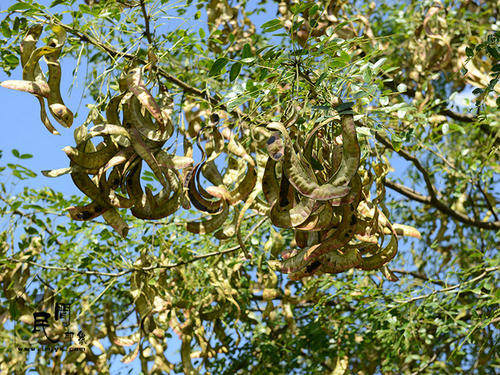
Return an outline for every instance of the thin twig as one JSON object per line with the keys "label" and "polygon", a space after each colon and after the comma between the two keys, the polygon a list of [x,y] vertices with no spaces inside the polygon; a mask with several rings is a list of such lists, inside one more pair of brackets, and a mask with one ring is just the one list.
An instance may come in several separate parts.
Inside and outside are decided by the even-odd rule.
{"label": "thin twig", "polygon": [[[241,247],[237,245],[228,249],[213,252],[196,256],[188,260],[170,264],[162,265],[157,265],[141,268],[133,268],[125,269],[115,273],[86,270],[65,266],[67,267],[45,265],[35,262],[12,258],[6,258],[5,261],[0,261],[0,264],[9,262],[30,264],[31,265],[48,270],[62,271],[67,272],[77,273],[90,276],[97,276],[120,277],[133,272],[146,272],[161,269],[166,270],[186,265],[204,259],[211,257],[228,254],[234,252]],[[252,228],[245,238],[246,242],[253,234],[268,218],[264,217]]]}
{"label": "thin twig", "polygon": [[423,195],[405,186],[384,179],[384,185],[406,196],[411,199],[430,205],[436,208],[440,211],[454,218],[460,222],[483,229],[496,230],[500,229],[500,221],[488,222],[472,219],[468,216],[454,210],[439,199],[437,191],[432,182],[429,174],[417,158],[403,149],[396,151],[393,147],[389,140],[379,133],[375,133],[376,139],[386,147],[396,152],[402,157],[412,163],[422,175],[428,192],[429,196]]}
{"label": "thin twig", "polygon": [[[39,224],[34,220],[33,215],[28,214],[18,209],[14,209],[16,210],[12,210],[12,213],[17,215],[28,219],[32,224],[37,225]],[[57,238],[57,237],[48,226],[44,223],[43,229],[53,238],[55,243],[59,246],[63,246],[63,245]],[[0,194],[0,200],[2,201],[11,208],[13,208],[11,204],[4,196]]]}
{"label": "thin twig", "polygon": [[495,220],[499,221],[499,219],[496,213],[494,208],[488,198],[485,191],[482,189],[480,181],[478,179],[477,184],[477,185],[486,202],[488,207],[495,219]]}
{"label": "thin twig", "polygon": [[145,25],[145,33],[144,33],[150,45],[153,45],[154,41],[150,32],[150,18],[147,13],[144,0],[140,0],[140,3],[142,11],[144,17]]}
{"label": "thin twig", "polygon": [[413,302],[433,296],[437,294],[442,293],[454,292],[465,284],[474,283],[486,277],[489,273],[500,270],[500,266],[495,266],[497,267],[492,267],[484,269],[482,273],[476,277],[464,282],[453,285],[449,287],[433,291],[433,292],[411,298],[408,300],[400,300],[395,302],[402,304],[407,304]]}
{"label": "thin twig", "polygon": [[429,360],[426,364],[420,367],[417,371],[412,373],[411,375],[416,375],[420,374],[429,366],[437,359],[437,354],[435,353]]}
{"label": "thin twig", "polygon": [[394,272],[400,274],[409,275],[415,278],[423,280],[444,287],[446,286],[446,283],[440,280],[428,278],[426,275],[412,271],[401,270],[397,269],[398,270],[391,270]]}

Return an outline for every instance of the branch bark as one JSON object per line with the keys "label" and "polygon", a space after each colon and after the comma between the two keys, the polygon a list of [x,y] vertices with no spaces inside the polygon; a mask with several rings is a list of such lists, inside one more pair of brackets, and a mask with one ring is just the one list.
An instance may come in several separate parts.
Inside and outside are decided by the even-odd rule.
{"label": "branch bark", "polygon": [[422,175],[429,195],[428,196],[421,194],[410,188],[386,179],[383,180],[384,185],[411,199],[434,207],[440,211],[448,215],[456,220],[465,224],[483,229],[494,230],[500,229],[500,221],[487,222],[470,218],[470,217],[454,210],[438,198],[438,193],[431,180],[429,173],[423,166],[418,159],[403,149],[396,151],[388,139],[376,132],[375,134],[376,139],[386,147],[396,152],[402,157],[413,164]]}

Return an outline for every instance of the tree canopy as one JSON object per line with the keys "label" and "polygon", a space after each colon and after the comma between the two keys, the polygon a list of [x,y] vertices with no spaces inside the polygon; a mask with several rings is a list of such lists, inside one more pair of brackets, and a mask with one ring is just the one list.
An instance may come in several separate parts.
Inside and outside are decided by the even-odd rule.
{"label": "tree canopy", "polygon": [[[9,76],[0,86],[28,93],[25,104],[40,107],[40,138],[73,131],[74,143],[63,148],[69,163],[63,168],[48,164],[42,175],[53,178],[67,175],[82,194],[68,197],[50,187],[35,189],[28,184],[37,174],[21,164],[32,155],[11,150],[20,163],[1,164],[0,211],[3,222],[0,233],[0,308],[5,346],[0,353],[1,372],[88,373],[281,374],[496,374],[499,367],[498,218],[500,50],[499,4],[495,1],[249,1],[79,0],[20,1],[3,11],[0,23],[0,65],[7,75],[20,66],[22,74]],[[61,90],[62,70],[77,73],[86,65],[85,115],[67,105],[67,93]],[[11,175],[23,189],[14,195],[6,178]],[[65,303],[71,306],[70,318],[63,314]],[[203,26],[195,29],[189,26],[192,18]]]}

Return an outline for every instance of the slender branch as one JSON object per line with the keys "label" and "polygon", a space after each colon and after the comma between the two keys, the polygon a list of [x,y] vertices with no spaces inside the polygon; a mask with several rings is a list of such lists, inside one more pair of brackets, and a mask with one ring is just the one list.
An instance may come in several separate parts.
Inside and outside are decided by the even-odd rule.
{"label": "slender branch", "polygon": [[150,18],[146,11],[145,2],[144,0],[140,0],[140,3],[142,11],[144,17],[145,25],[145,35],[150,45],[153,45],[154,42],[150,31]]}
{"label": "slender branch", "polygon": [[427,196],[425,196],[419,193],[412,189],[398,183],[396,183],[386,179],[383,180],[384,185],[401,194],[413,200],[426,204],[431,204],[431,198]]}
{"label": "slender branch", "polygon": [[[468,113],[460,113],[446,108],[440,111],[440,114],[444,115],[453,119],[454,120],[462,122],[470,123],[478,121],[478,117]],[[479,126],[482,131],[491,137],[497,137],[496,141],[497,145],[500,140],[498,137],[498,131],[495,131],[492,127],[485,123],[481,123]]]}
{"label": "slender branch", "polygon": [[500,266],[485,268],[482,273],[476,277],[470,280],[450,286],[442,289],[436,290],[430,293],[414,297],[408,300],[396,301],[397,303],[406,304],[433,296],[439,293],[445,293],[454,292],[465,284],[474,283],[486,277],[489,273],[497,271],[500,269]]}
{"label": "slender branch", "polygon": [[482,229],[495,230],[500,229],[500,221],[488,222],[472,219],[468,216],[452,209],[438,198],[438,193],[432,182],[429,174],[417,158],[411,155],[403,149],[396,151],[387,138],[376,132],[375,136],[378,141],[388,148],[396,152],[405,159],[413,163],[419,172],[422,174],[429,196],[422,195],[414,190],[402,185],[384,179],[384,185],[413,200],[430,205],[436,208],[440,211],[452,217],[458,221],[468,225],[474,226]]}
{"label": "slender branch", "polygon": [[405,159],[413,163],[415,166],[421,173],[424,179],[425,184],[428,191],[432,200],[437,200],[437,193],[436,189],[433,184],[427,171],[420,162],[417,158],[407,152],[403,148],[398,151],[395,150],[389,140],[383,136],[379,133],[375,133],[375,136],[378,141],[388,148],[396,152]]}
{"label": "slender branch", "polygon": [[[28,219],[32,224],[37,225],[39,224],[34,220],[33,215],[28,214],[18,209],[16,209],[12,211],[12,213],[17,215]],[[51,229],[44,223],[43,229],[53,238],[55,243],[59,246],[63,246],[63,245],[57,238],[57,237]],[[0,193],[0,200],[2,201],[11,208],[12,208],[12,206],[8,200],[2,195]]]}
{"label": "slender branch", "polygon": [[[40,263],[13,258],[6,258],[5,261],[0,261],[0,264],[9,262],[30,264],[31,265],[48,270],[62,271],[76,273],[91,276],[98,276],[119,277],[134,272],[146,272],[161,269],[166,270],[186,265],[204,259],[211,257],[228,254],[240,249],[239,244],[228,249],[213,252],[196,256],[188,260],[170,264],[162,265],[157,265],[141,268],[133,268],[125,269],[115,273],[86,270],[65,266],[67,267],[45,265]],[[247,241],[255,232],[268,218],[264,216],[249,232],[243,241]]]}
{"label": "slender branch", "polygon": [[124,275],[130,272],[137,270],[138,269],[129,269],[121,271],[117,273],[100,272],[98,271],[84,270],[67,266],[66,267],[45,265],[36,262],[19,259],[13,258],[5,258],[5,260],[0,261],[0,264],[7,264],[8,262],[28,264],[44,269],[48,270],[63,271],[68,272],[77,273],[90,276],[93,275],[117,277]]}
{"label": "slender branch", "polygon": [[437,358],[437,354],[435,353],[429,360],[429,361],[422,366],[415,372],[414,372],[410,375],[417,375],[423,373],[424,370],[434,362]]}
{"label": "slender branch", "polygon": [[480,181],[477,181],[477,185],[479,189],[485,200],[488,207],[495,219],[495,220],[499,221],[499,219],[496,213],[494,208],[488,198],[485,191],[483,189],[481,185]]}
{"label": "slender branch", "polygon": [[391,270],[394,272],[400,274],[409,275],[415,278],[430,282],[437,285],[444,287],[446,286],[446,283],[440,280],[428,278],[426,275],[412,271],[401,270],[397,269],[399,270]]}
{"label": "slender branch", "polygon": [[471,114],[465,113],[460,113],[446,108],[440,111],[440,114],[451,118],[457,121],[466,122],[470,123],[473,122],[477,121],[477,117]]}

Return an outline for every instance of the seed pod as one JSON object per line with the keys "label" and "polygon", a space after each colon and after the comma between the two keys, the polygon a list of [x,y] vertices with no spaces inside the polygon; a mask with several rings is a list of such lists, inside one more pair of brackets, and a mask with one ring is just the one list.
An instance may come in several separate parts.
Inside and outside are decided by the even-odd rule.
{"label": "seed pod", "polygon": [[152,95],[148,90],[142,78],[142,68],[134,68],[127,74],[126,78],[126,82],[128,90],[134,94],[140,102],[158,122],[162,130],[165,130],[165,125],[166,121],[163,117],[162,112],[159,106]]}
{"label": "seed pod", "polygon": [[111,143],[107,144],[101,149],[97,151],[89,153],[83,152],[76,148],[69,146],[64,147],[63,150],[70,159],[76,164],[84,168],[89,169],[98,169],[106,165],[111,158],[118,152],[118,148],[114,143],[110,142]]}
{"label": "seed pod", "polygon": [[67,210],[72,220],[80,220],[85,221],[93,219],[103,214],[107,210],[111,207],[105,207],[101,205],[94,201],[89,204],[84,206],[70,206]]}
{"label": "seed pod", "polygon": [[40,81],[36,82],[32,81],[20,80],[7,80],[0,83],[0,86],[10,89],[26,92],[38,96],[48,98],[50,89],[47,83]]}
{"label": "seed pod", "polygon": [[220,212],[216,214],[211,216],[210,219],[198,221],[191,221],[187,223],[186,228],[189,232],[197,234],[206,234],[211,233],[220,228],[224,223],[228,217],[229,211],[226,201],[223,201],[222,208]]}
{"label": "seed pod", "polygon": [[300,194],[315,200],[326,200],[343,197],[349,192],[349,188],[346,186],[334,185],[330,183],[319,185],[316,178],[311,168],[305,169],[303,163],[301,163],[298,157],[293,149],[291,141],[285,128],[279,123],[272,123],[268,125],[268,130],[277,130],[284,136],[285,142],[285,155],[283,159],[283,164],[284,170],[291,183]]}

